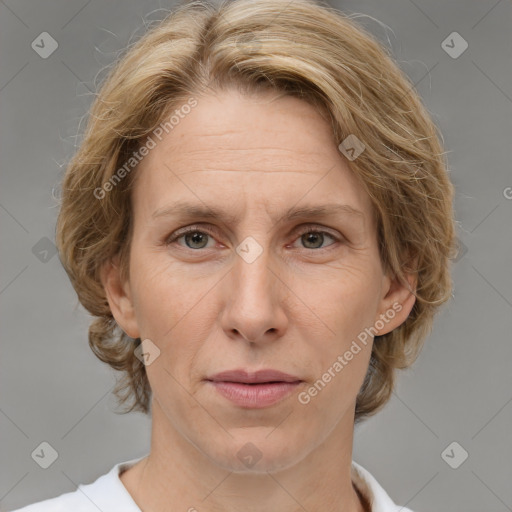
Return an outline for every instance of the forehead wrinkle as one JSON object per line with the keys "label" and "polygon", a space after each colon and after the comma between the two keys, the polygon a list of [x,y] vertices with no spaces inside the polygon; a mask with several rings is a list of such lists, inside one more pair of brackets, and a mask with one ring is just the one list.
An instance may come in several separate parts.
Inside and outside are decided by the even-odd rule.
{"label": "forehead wrinkle", "polygon": [[[173,161],[173,167],[171,168],[168,164],[164,163],[164,167],[170,170],[172,169],[172,173],[178,176],[188,174],[200,172],[235,172],[264,173],[295,173],[301,175],[315,175],[319,174],[318,168],[324,167],[324,165],[315,167],[316,169],[293,168],[293,161],[284,163],[276,161],[273,167],[270,161],[267,169],[263,168],[249,169],[236,168],[232,169],[226,168],[215,168],[210,163],[201,168],[194,168],[201,164],[198,162],[193,162],[192,165],[186,162],[178,160]],[[180,173],[180,167],[184,167],[187,168]],[[304,161],[300,161],[297,165],[304,165]],[[291,169],[282,168],[284,167],[292,167]],[[325,174],[323,170],[320,173]]]}
{"label": "forehead wrinkle", "polygon": [[178,156],[182,156],[186,157],[205,154],[209,157],[213,156],[222,156],[223,152],[230,153],[254,153],[255,151],[261,154],[268,158],[267,154],[274,155],[278,158],[282,157],[284,153],[288,153],[295,157],[299,154],[301,157],[308,156],[323,156],[322,152],[314,151],[307,151],[305,150],[297,151],[297,149],[287,148],[282,146],[276,147],[263,147],[259,145],[252,147],[239,147],[221,146],[217,145],[214,147],[188,149],[178,146],[171,148],[170,147],[168,152],[175,150],[179,151]]}
{"label": "forehead wrinkle", "polygon": [[273,170],[277,170],[311,174],[317,173],[333,163],[320,160],[322,155],[299,153],[290,151],[291,155],[271,155],[262,153],[254,154],[250,151],[243,150],[245,154],[220,155],[214,150],[205,150],[204,155],[194,154],[183,150],[173,157],[164,159],[164,166],[166,166],[165,161],[172,161],[172,167],[178,169],[182,168],[196,172],[200,170],[243,171],[243,170],[267,172]]}
{"label": "forehead wrinkle", "polygon": [[[302,158],[306,156],[323,157],[325,153],[316,149],[313,143],[309,150],[305,145],[299,148],[295,147],[287,147],[287,145],[264,145],[264,142],[251,145],[247,145],[247,137],[245,137],[243,142],[238,140],[231,143],[219,141],[217,142],[211,141],[216,145],[202,148],[203,144],[199,145],[192,142],[193,146],[184,146],[181,137],[178,139],[168,138],[165,142],[166,148],[164,149],[165,153],[176,153],[173,157],[201,155],[207,153],[210,158],[212,153],[217,154],[224,152],[233,153],[233,152],[240,153],[259,151],[257,152],[270,152],[278,154],[290,153],[294,156]],[[199,134],[193,133],[194,140],[202,140],[215,138],[224,139],[226,135],[240,134],[240,132],[230,132],[222,135],[209,133]],[[254,137],[253,132],[248,132],[251,141]],[[293,138],[287,141],[293,143]]]}
{"label": "forehead wrinkle", "polygon": [[178,176],[192,173],[203,172],[231,172],[246,173],[244,172],[253,173],[287,173],[310,174],[318,174],[314,171],[298,170],[279,170],[275,169],[269,170],[255,170],[225,169],[199,169],[197,170],[189,170],[182,173],[174,173]]}

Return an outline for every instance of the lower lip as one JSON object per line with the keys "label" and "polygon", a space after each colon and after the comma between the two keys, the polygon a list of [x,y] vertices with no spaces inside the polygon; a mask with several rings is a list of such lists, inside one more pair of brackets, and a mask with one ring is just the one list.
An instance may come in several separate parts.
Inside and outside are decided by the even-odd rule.
{"label": "lower lip", "polygon": [[302,381],[288,382],[262,383],[260,384],[247,384],[235,382],[219,381],[208,381],[215,387],[218,392],[238,406],[249,408],[263,408],[275,404],[293,392]]}

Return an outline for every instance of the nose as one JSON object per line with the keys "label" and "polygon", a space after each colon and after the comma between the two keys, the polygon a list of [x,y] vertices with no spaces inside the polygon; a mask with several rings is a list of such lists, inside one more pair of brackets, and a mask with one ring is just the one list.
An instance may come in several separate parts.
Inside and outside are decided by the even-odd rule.
{"label": "nose", "polygon": [[252,343],[263,343],[276,340],[283,336],[289,323],[284,306],[286,299],[290,292],[276,271],[269,267],[268,251],[264,251],[255,261],[249,262],[237,256],[232,271],[228,274],[223,293],[225,293],[224,309],[222,315],[222,327],[227,336],[231,338],[239,338]]}

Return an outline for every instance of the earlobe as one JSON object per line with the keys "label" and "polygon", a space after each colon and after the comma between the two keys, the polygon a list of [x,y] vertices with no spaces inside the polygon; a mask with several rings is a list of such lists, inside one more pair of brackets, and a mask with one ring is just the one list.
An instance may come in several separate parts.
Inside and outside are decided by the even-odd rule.
{"label": "earlobe", "polygon": [[100,272],[102,284],[112,313],[119,327],[129,336],[133,338],[140,337],[135,314],[129,282],[123,282],[121,278],[121,273],[117,258],[105,263]]}
{"label": "earlobe", "polygon": [[386,278],[388,284],[386,293],[382,299],[375,325],[379,336],[386,334],[398,327],[407,319],[416,301],[415,292],[416,294],[417,279],[416,274],[411,273],[406,275],[406,282],[402,283],[396,276]]}

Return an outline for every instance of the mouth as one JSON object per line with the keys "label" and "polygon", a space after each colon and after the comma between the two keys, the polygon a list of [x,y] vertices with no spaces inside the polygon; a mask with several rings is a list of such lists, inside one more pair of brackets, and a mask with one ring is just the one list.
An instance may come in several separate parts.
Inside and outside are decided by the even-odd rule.
{"label": "mouth", "polygon": [[211,384],[218,393],[236,405],[243,408],[262,408],[271,406],[279,402],[292,393],[303,381],[298,377],[282,372],[270,369],[249,372],[244,370],[232,370],[219,373],[207,378],[206,381]]}
{"label": "mouth", "polygon": [[215,382],[231,382],[247,384],[256,384],[280,382],[296,382],[302,380],[298,377],[287,373],[272,369],[265,369],[252,372],[241,369],[235,369],[221,372],[207,378],[207,380]]}

